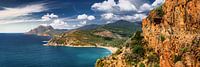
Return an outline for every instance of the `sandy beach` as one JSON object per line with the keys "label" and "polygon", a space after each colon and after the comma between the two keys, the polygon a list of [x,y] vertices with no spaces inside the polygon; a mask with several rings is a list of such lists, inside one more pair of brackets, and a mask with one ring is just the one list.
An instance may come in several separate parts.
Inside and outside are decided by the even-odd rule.
{"label": "sandy beach", "polygon": [[112,54],[116,52],[116,51],[119,49],[115,47],[111,47],[101,46],[77,46],[65,45],[68,47],[91,47],[102,48],[106,49],[110,51],[111,51]]}
{"label": "sandy beach", "polygon": [[[76,46],[68,45],[64,45],[67,47],[90,47],[103,48],[108,50],[111,51],[112,55],[114,52],[115,54],[118,49],[117,47],[112,47],[100,46]],[[50,46],[47,44],[42,44],[45,46]]]}

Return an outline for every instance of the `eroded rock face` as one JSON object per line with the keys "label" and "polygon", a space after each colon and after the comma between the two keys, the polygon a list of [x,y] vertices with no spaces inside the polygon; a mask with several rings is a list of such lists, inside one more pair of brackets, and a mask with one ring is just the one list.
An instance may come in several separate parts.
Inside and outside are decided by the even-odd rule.
{"label": "eroded rock face", "polygon": [[[163,67],[174,67],[176,63],[176,65],[182,65],[188,67],[200,67],[200,41],[200,0],[166,0],[165,4],[162,7],[162,8],[151,11],[149,15],[146,19],[143,20],[142,25],[143,34],[146,41],[148,41],[149,45],[149,47],[151,47],[155,49],[156,53],[158,53],[160,57],[160,66]],[[181,62],[181,63],[179,62],[180,60]]]}

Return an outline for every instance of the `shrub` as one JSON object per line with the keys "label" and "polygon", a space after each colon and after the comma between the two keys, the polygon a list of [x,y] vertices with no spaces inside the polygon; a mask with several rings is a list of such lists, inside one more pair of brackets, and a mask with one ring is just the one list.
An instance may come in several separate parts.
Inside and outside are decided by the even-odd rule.
{"label": "shrub", "polygon": [[164,35],[160,35],[160,40],[163,42],[165,40],[165,36]]}
{"label": "shrub", "polygon": [[57,42],[55,43],[60,44],[64,44],[65,43],[65,39],[59,39],[55,41]]}
{"label": "shrub", "polygon": [[144,37],[141,35],[142,31],[136,31],[135,34],[134,39],[138,41],[141,41]]}
{"label": "shrub", "polygon": [[140,63],[139,67],[144,67],[146,66],[142,63]]}
{"label": "shrub", "polygon": [[189,49],[186,47],[182,48],[179,50],[183,52],[183,53],[187,51]]}
{"label": "shrub", "polygon": [[153,54],[147,57],[150,63],[151,62],[159,62],[159,57],[155,54]]}
{"label": "shrub", "polygon": [[156,64],[155,62],[154,67],[160,67],[160,66],[157,62]]}
{"label": "shrub", "polygon": [[115,54],[117,54],[117,55],[122,53],[123,52],[119,49],[118,49]]}
{"label": "shrub", "polygon": [[160,6],[155,9],[157,13],[157,14],[159,17],[163,17],[164,13],[163,8],[162,10],[162,6]]}
{"label": "shrub", "polygon": [[174,63],[178,62],[176,61],[181,61],[181,56],[178,55],[174,55]]}
{"label": "shrub", "polygon": [[144,46],[138,45],[134,45],[132,51],[134,52],[132,53],[140,54],[138,55],[143,56],[145,51],[143,47]]}
{"label": "shrub", "polygon": [[112,41],[111,40],[114,38],[106,37],[102,37],[106,40]]}

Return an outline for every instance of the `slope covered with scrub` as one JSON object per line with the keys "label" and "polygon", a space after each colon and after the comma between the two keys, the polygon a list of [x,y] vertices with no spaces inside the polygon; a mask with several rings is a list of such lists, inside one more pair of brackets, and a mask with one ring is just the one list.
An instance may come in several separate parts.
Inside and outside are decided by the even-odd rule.
{"label": "slope covered with scrub", "polygon": [[[133,46],[125,46],[124,48],[120,49],[117,53],[110,56],[106,58],[101,59],[97,61],[96,67],[130,67],[135,66],[144,67],[159,67],[157,66],[164,67],[200,67],[200,4],[200,0],[165,0],[165,3],[161,6],[155,9],[150,12],[148,17],[144,19],[143,18],[142,27],[142,40],[138,39],[129,40],[130,43],[125,43]],[[137,37],[138,36],[133,36],[133,38]],[[139,44],[138,43],[138,42],[143,42]],[[134,44],[129,44],[132,42]]]}

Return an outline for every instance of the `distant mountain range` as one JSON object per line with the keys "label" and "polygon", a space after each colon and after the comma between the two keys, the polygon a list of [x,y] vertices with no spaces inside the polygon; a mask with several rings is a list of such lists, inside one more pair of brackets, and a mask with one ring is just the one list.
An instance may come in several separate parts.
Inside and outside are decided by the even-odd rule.
{"label": "distant mountain range", "polygon": [[130,22],[122,20],[118,20],[120,21],[116,21],[116,22],[103,25],[97,25],[93,24],[91,25],[87,25],[77,29],[66,32],[56,36],[49,41],[48,45],[53,46],[63,46],[67,45],[76,46],[96,46],[97,44],[103,46],[111,46],[120,47],[119,44],[123,43],[126,39],[130,37],[136,30],[141,30],[141,26],[136,25],[134,22]]}
{"label": "distant mountain range", "polygon": [[[71,30],[65,29],[55,29],[51,26],[45,26],[41,25],[36,28],[33,29],[28,32],[24,33],[27,34],[32,34],[42,36],[52,36],[58,34],[59,34],[70,31],[77,30],[95,30],[93,29],[100,30],[107,30],[111,32],[116,33],[122,36],[129,36],[132,34],[129,34],[137,30],[140,30],[141,28],[137,23],[133,23],[128,21],[122,20],[118,20],[120,21],[116,21],[116,22],[103,25],[92,24],[90,25],[86,25],[82,27],[75,29]],[[124,32],[125,31],[127,32]]]}

